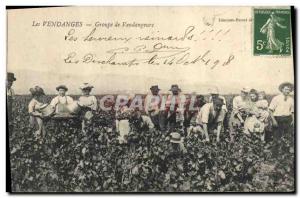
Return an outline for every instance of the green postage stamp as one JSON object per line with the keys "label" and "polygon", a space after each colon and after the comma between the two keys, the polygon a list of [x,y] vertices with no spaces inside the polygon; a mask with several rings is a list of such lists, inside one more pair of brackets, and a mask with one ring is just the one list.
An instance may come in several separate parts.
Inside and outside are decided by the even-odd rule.
{"label": "green postage stamp", "polygon": [[291,9],[275,9],[277,8],[271,9],[255,8],[254,11],[254,40],[253,38],[254,44],[254,55],[291,55]]}

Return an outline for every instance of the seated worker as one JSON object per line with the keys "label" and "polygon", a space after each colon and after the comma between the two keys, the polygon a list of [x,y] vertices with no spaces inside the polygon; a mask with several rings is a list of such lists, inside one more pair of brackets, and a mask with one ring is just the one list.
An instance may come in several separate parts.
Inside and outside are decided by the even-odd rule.
{"label": "seated worker", "polygon": [[217,134],[217,140],[219,143],[220,137],[220,133],[223,125],[223,121],[225,117],[226,112],[221,108],[224,104],[223,100],[220,98],[216,98],[213,102],[205,104],[200,110],[197,117],[197,123],[200,127],[204,134],[206,138],[206,141],[209,141],[209,138],[208,131],[212,130],[216,130]]}

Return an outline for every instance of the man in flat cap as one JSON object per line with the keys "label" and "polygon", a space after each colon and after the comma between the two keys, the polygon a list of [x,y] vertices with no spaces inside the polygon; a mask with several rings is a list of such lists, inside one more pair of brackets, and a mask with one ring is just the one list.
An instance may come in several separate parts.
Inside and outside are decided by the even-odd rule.
{"label": "man in flat cap", "polygon": [[292,95],[291,97],[291,93],[294,89],[294,85],[293,84],[288,82],[283,82],[285,83],[280,84],[279,88],[280,94],[274,97],[273,98],[269,106],[269,109],[271,113],[271,117],[273,124],[274,129],[273,130],[274,134],[273,136],[275,144],[273,150],[273,154],[277,156],[279,148],[280,147],[282,143],[281,139],[283,136],[288,137],[292,142],[293,140],[294,110],[294,99]]}
{"label": "man in flat cap", "polygon": [[11,127],[12,119],[13,118],[12,115],[12,111],[13,107],[12,109],[14,98],[14,94],[15,96],[14,90],[12,88],[13,82],[17,80],[16,79],[14,75],[14,73],[8,72],[7,75],[7,92],[6,90],[7,98],[7,117],[9,122],[9,126]]}

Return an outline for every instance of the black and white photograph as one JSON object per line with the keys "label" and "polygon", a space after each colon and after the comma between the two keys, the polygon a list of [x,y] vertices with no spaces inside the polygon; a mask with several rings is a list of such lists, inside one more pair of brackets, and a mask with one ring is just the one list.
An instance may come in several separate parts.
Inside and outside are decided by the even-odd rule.
{"label": "black and white photograph", "polygon": [[7,24],[6,107],[7,168],[7,191],[14,193],[165,193],[169,192],[188,193],[253,193],[296,192],[295,107],[296,87],[294,69],[294,6],[166,6],[70,6],[66,7],[6,8]]}

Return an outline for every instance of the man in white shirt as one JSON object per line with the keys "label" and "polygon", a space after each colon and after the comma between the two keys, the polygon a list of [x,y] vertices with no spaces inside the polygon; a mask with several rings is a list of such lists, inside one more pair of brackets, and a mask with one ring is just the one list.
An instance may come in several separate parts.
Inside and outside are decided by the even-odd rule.
{"label": "man in white shirt", "polygon": [[[288,82],[284,82],[286,83],[282,83],[279,87],[281,94],[274,97],[271,102],[269,106],[269,110],[271,111],[271,117],[273,122],[274,130],[274,140],[279,144],[280,144],[280,140],[284,135],[291,139],[289,140],[293,141],[293,136],[294,114],[294,100],[292,96],[289,94],[293,91],[294,87],[293,84]],[[278,145],[276,145],[275,148],[274,154],[276,154],[278,149]]]}
{"label": "man in white shirt", "polygon": [[51,105],[56,108],[56,113],[66,113],[68,112],[67,105],[73,103],[73,98],[70,98],[72,97],[66,95],[66,93],[68,90],[68,88],[64,85],[59,85],[56,89],[58,92],[58,96],[52,99],[50,105]]}
{"label": "man in white shirt", "polygon": [[217,135],[217,141],[221,140],[220,139],[220,134],[223,124],[224,119],[226,114],[222,107],[224,104],[223,100],[220,98],[216,98],[218,99],[213,100],[213,102],[205,104],[200,110],[197,117],[197,124],[200,125],[200,126],[206,137],[206,141],[209,141],[209,138],[208,131],[216,129]]}

